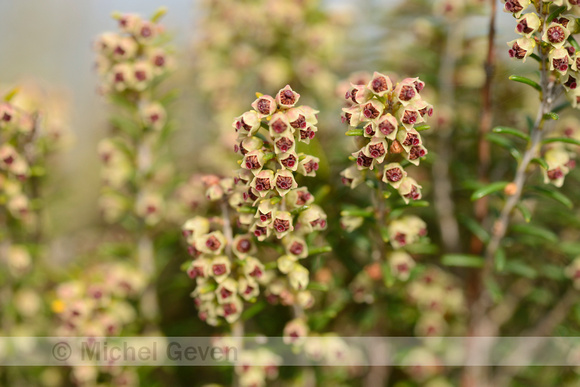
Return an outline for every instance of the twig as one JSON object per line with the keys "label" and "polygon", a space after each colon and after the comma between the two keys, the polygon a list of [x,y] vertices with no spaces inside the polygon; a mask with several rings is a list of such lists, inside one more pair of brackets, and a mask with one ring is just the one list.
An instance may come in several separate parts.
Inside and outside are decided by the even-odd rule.
{"label": "twig", "polygon": [[[452,197],[452,185],[449,173],[451,157],[450,140],[453,132],[451,123],[449,127],[439,128],[439,138],[437,144],[437,157],[433,164],[434,203],[437,215],[444,250],[448,252],[458,252],[460,248],[460,239],[458,222],[455,216],[455,207]],[[439,100],[444,101],[449,107],[453,108],[455,101],[454,77],[456,64],[463,40],[464,26],[463,22],[460,18],[449,24],[442,63],[440,65],[439,82],[440,80]]]}

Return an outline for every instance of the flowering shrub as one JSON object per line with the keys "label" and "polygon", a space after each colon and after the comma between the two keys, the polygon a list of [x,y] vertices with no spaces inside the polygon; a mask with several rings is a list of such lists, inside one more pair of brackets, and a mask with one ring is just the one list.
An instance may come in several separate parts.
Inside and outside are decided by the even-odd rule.
{"label": "flowering shrub", "polygon": [[[190,72],[179,72],[168,31],[160,23],[163,7],[148,19],[132,13],[113,13],[119,30],[100,35],[94,43],[100,94],[110,102],[108,131],[96,147],[102,166],[98,205],[103,221],[69,235],[51,227],[55,219],[64,225],[77,208],[52,204],[60,197],[58,169],[51,156],[67,142],[66,119],[61,105],[24,87],[0,92],[0,194],[1,330],[2,335],[49,335],[101,337],[128,336],[212,337],[211,344],[224,352],[236,345],[238,361],[229,368],[159,367],[152,372],[144,367],[93,364],[22,372],[0,369],[0,380],[17,385],[41,384],[112,385],[218,383],[242,386],[285,385],[451,386],[574,385],[580,380],[576,369],[541,370],[521,367],[463,367],[496,355],[490,348],[504,336],[536,336],[536,348],[523,339],[499,364],[508,364],[519,351],[534,358],[550,335],[578,336],[577,315],[580,280],[580,223],[575,205],[580,187],[576,165],[580,136],[578,77],[578,5],[575,1],[509,0],[408,0],[390,8],[386,16],[371,2],[342,15],[316,0],[204,0]],[[417,347],[391,356],[398,366],[370,367],[363,365],[387,359],[380,339],[363,353],[344,336],[416,338]],[[251,347],[277,336],[284,351],[315,364],[344,366],[283,368],[287,359],[272,348]],[[441,336],[466,337],[464,363],[449,367]],[[496,32],[500,23],[509,23],[514,36],[498,54]],[[182,112],[170,110],[177,81],[186,92]],[[246,98],[252,90],[274,90],[285,84],[277,93]],[[178,122],[187,138],[170,141]],[[367,68],[390,69],[386,72],[347,72]],[[477,337],[486,337],[491,347],[479,348]]]}

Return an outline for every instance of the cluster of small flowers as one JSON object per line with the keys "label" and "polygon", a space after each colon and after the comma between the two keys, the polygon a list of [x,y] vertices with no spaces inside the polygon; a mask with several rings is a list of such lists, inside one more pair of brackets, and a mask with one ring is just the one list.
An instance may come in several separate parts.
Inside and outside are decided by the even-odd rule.
{"label": "cluster of small flowers", "polygon": [[219,128],[244,107],[237,95],[248,92],[247,87],[256,83],[267,89],[293,81],[299,82],[313,94],[323,95],[336,82],[333,69],[337,69],[340,64],[337,42],[343,34],[346,18],[323,9],[319,0],[277,0],[222,0],[203,2],[205,16],[199,23],[199,37],[195,46],[196,67],[199,74],[199,86],[215,109],[213,113]]}
{"label": "cluster of small flowers", "polygon": [[[128,93],[140,93],[148,89],[155,80],[167,72],[169,59],[166,51],[163,47],[163,38],[164,27],[152,21],[144,19],[140,16],[135,14],[113,15],[118,20],[120,32],[110,32],[102,34],[94,44],[94,48],[98,55],[97,60],[97,70],[103,79],[103,83],[100,89],[103,94]],[[143,108],[142,120],[150,122],[150,126],[157,127],[163,126],[162,120],[163,110],[153,104],[149,104]],[[155,110],[160,110],[160,116],[155,117]]]}
{"label": "cluster of small flowers", "polygon": [[37,176],[44,173],[45,158],[62,144],[67,133],[65,105],[64,100],[55,95],[47,96],[37,87],[33,85],[26,85],[9,93],[6,101],[0,101],[0,199],[0,206],[5,206],[12,217],[20,221],[22,225],[32,226],[37,223],[36,215],[31,207],[29,179],[34,172]]}
{"label": "cluster of small flowers", "polygon": [[420,97],[425,84],[417,78],[407,78],[396,84],[386,75],[376,72],[367,84],[351,84],[351,88],[346,93],[347,107],[343,108],[342,120],[352,127],[362,127],[363,140],[359,141],[360,149],[352,154],[356,161],[356,166],[352,166],[341,172],[344,184],[353,188],[364,181],[366,172],[386,163],[381,174],[382,180],[397,190],[407,203],[411,200],[421,199],[421,187],[413,178],[409,177],[400,162],[404,160],[418,166],[421,157],[427,155],[427,149],[423,146],[421,136],[414,126],[425,122],[425,116],[432,116],[434,108]]}
{"label": "cluster of small flowers", "polygon": [[[295,107],[300,96],[287,85],[274,97],[260,95],[252,105],[256,110],[249,111],[236,118],[233,125],[239,136],[235,151],[243,155],[242,168],[236,172],[236,178],[220,178],[216,176],[205,176],[202,180],[206,190],[206,199],[213,201],[221,201],[236,210],[236,226],[242,231],[230,241],[226,240],[223,219],[195,217],[186,222],[183,228],[193,260],[187,272],[191,278],[195,278],[197,285],[193,295],[198,306],[200,318],[212,325],[217,325],[221,316],[231,324],[238,319],[243,309],[243,301],[253,302],[260,293],[259,285],[266,287],[265,295],[269,302],[287,305],[297,305],[303,308],[311,307],[314,301],[311,293],[306,289],[309,282],[309,270],[297,261],[307,257],[309,252],[306,235],[326,228],[326,215],[319,206],[313,204],[314,198],[305,187],[298,187],[293,172],[297,172],[307,176],[315,176],[319,160],[313,156],[296,153],[297,141],[309,142],[316,133],[316,111],[306,106]],[[274,235],[281,241],[284,254],[278,258],[275,264],[279,272],[267,270],[263,262],[256,257],[257,249],[256,242],[262,242]],[[262,129],[268,133],[258,133]]]}
{"label": "cluster of small flowers", "polygon": [[[578,150],[578,146],[561,142],[545,144],[543,157],[548,166],[548,169],[541,169],[544,176],[544,182],[560,187],[563,185],[566,175],[576,167],[576,158]],[[562,125],[555,131],[555,136],[569,138],[575,140],[580,141],[580,122],[575,118],[570,117],[562,121]]]}
{"label": "cluster of small flowers", "polygon": [[[107,188],[100,199],[100,205],[104,218],[110,222],[115,222],[124,215],[132,211],[148,225],[156,225],[164,217],[164,201],[159,187],[167,180],[171,178],[171,173],[153,162],[156,158],[162,131],[166,128],[168,120],[166,109],[154,92],[160,78],[167,74],[170,68],[170,59],[165,48],[164,27],[151,20],[146,20],[135,14],[113,15],[119,22],[120,33],[105,33],[98,38],[94,48],[98,54],[97,60],[98,70],[103,80],[101,92],[112,97],[113,101],[123,101],[119,106],[128,109],[129,117],[116,119],[114,123],[120,130],[118,135],[104,139],[99,143],[98,152],[103,164],[102,179]],[[140,190],[133,204],[129,198],[133,197],[135,186]]]}
{"label": "cluster of small flowers", "polygon": [[[513,14],[517,21],[515,32],[523,36],[508,43],[510,57],[519,59],[525,62],[526,58],[533,54],[537,46],[540,51],[547,46],[549,68],[559,80],[572,104],[576,108],[580,108],[580,88],[577,88],[580,68],[580,54],[568,39],[574,34],[580,31],[577,16],[572,13],[556,16],[549,23],[547,18],[541,18],[535,10],[526,14],[522,14],[531,4],[530,0],[501,0],[505,3],[504,11]],[[543,0],[543,3],[551,3],[558,6],[566,6],[568,11],[578,10],[578,2],[574,0],[567,0],[549,1]]]}
{"label": "cluster of small flowers", "polygon": [[237,382],[240,387],[260,387],[265,386],[267,381],[275,380],[278,376],[279,365],[282,363],[282,358],[266,348],[246,349],[242,349],[238,354],[237,349],[244,346],[236,343],[235,339],[229,336],[221,336],[212,340],[212,345],[216,348],[220,348],[226,357],[231,356],[235,354],[237,362],[234,370],[238,377]]}
{"label": "cluster of small flowers", "polygon": [[92,336],[96,337],[113,336],[120,333],[125,325],[132,323],[137,313],[128,300],[132,298],[137,300],[143,290],[146,283],[140,272],[130,265],[122,263],[101,263],[85,271],[86,277],[60,284],[56,290],[56,297],[52,304],[53,311],[58,314],[60,322],[57,332],[61,336]]}
{"label": "cluster of small flowers", "polygon": [[260,95],[252,104],[253,110],[246,112],[235,119],[233,125],[238,135],[239,145],[234,149],[244,157],[235,180],[235,191],[230,200],[230,205],[235,208],[248,208],[248,212],[240,215],[239,222],[242,227],[246,227],[261,242],[273,235],[282,241],[286,254],[278,258],[278,268],[281,273],[288,275],[292,287],[297,290],[304,290],[308,283],[308,270],[297,261],[308,256],[308,247],[305,239],[306,235],[325,229],[327,225],[326,215],[320,207],[314,204],[314,197],[306,187],[298,187],[295,177],[295,172],[305,176],[315,176],[319,166],[319,159],[313,156],[297,152],[297,142],[309,143],[315,136],[317,131],[317,111],[307,106],[296,106],[300,96],[287,85],[274,96]]}
{"label": "cluster of small flowers", "polygon": [[455,279],[451,275],[436,267],[432,266],[427,268],[424,272],[410,283],[407,289],[407,293],[409,298],[412,303],[416,304],[420,312],[420,316],[415,327],[416,335],[420,337],[433,336],[442,336],[448,334],[452,327],[447,321],[454,316],[460,316],[466,313],[466,304],[462,288]]}

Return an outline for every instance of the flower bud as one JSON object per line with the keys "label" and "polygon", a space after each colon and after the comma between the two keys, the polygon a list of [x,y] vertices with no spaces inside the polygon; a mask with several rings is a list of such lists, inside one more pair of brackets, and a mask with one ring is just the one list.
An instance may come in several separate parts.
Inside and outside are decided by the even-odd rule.
{"label": "flower bud", "polygon": [[297,263],[296,262],[290,271],[289,271],[288,275],[288,279],[291,287],[295,290],[305,290],[308,285],[309,281],[309,271],[303,266]]}
{"label": "flower bud", "polygon": [[286,195],[291,189],[297,188],[297,184],[291,171],[287,170],[278,170],[275,176],[275,187],[279,195],[282,196]]}
{"label": "flower bud", "polygon": [[542,36],[542,41],[549,43],[555,48],[561,48],[566,42],[570,34],[570,31],[562,25],[555,22],[551,22],[547,28]]}
{"label": "flower bud", "polygon": [[288,274],[293,268],[295,263],[296,263],[297,258],[291,255],[283,255],[277,259],[277,266],[279,271],[284,274]]}
{"label": "flower bud", "polygon": [[298,170],[299,166],[299,161],[298,163],[299,158],[297,154],[296,154],[294,150],[292,150],[292,151],[278,155],[277,159],[283,168],[283,169],[287,169],[291,171],[295,171]]}
{"label": "flower bud", "polygon": [[550,70],[552,71],[556,70],[562,75],[566,75],[570,64],[572,64],[572,60],[569,55],[568,51],[564,48],[555,49],[551,50],[548,57],[550,65]]}
{"label": "flower bud", "polygon": [[342,177],[342,183],[347,186],[353,189],[357,186],[364,181],[364,177],[361,172],[357,166],[351,166],[341,172],[340,174]]}
{"label": "flower bud", "polygon": [[189,267],[187,271],[188,276],[192,279],[196,279],[198,283],[202,280],[205,280],[210,275],[211,265],[211,260],[206,258],[197,258],[191,262]]}
{"label": "flower bud", "polygon": [[520,17],[516,26],[515,31],[519,34],[529,38],[537,31],[539,30],[540,24],[540,20],[537,14],[533,12],[530,12]]}
{"label": "flower bud", "polygon": [[278,239],[282,238],[290,232],[294,230],[293,221],[292,215],[288,212],[284,211],[277,211],[274,216],[272,224],[275,233]]}
{"label": "flower bud", "polygon": [[316,205],[312,205],[307,209],[301,213],[300,213],[298,221],[299,221],[302,233],[308,234],[316,230],[317,231],[325,229],[327,224],[326,220],[327,216],[324,212],[320,207]]}
{"label": "flower bud", "polygon": [[258,240],[259,241],[263,241],[268,238],[271,234],[272,230],[272,228],[265,226],[261,226],[256,222],[251,226],[250,230]]}
{"label": "flower bud", "polygon": [[398,279],[402,281],[406,281],[409,278],[411,269],[415,266],[415,262],[410,255],[405,252],[401,251],[396,251],[389,254],[388,259],[389,264],[391,269],[391,273]]}
{"label": "flower bud", "polygon": [[309,205],[314,202],[314,196],[309,192],[307,187],[301,187],[296,189],[291,190],[286,196],[286,203],[291,209],[298,208]]}
{"label": "flower bud", "polygon": [[153,78],[153,68],[148,62],[144,61],[138,61],[133,65],[132,72],[132,88],[138,91],[142,91],[148,88]]}
{"label": "flower bud", "polygon": [[374,120],[378,119],[382,114],[385,108],[384,104],[374,99],[362,105],[361,104],[362,112],[362,116],[361,118],[363,121]]}
{"label": "flower bud", "polygon": [[238,284],[238,291],[239,295],[247,301],[250,301],[258,297],[259,293],[259,286],[257,282],[251,278],[245,277],[240,277]]}
{"label": "flower bud", "polygon": [[367,88],[373,92],[376,95],[380,97],[384,96],[388,92],[393,89],[393,84],[389,77],[383,74],[376,72],[374,72],[373,76],[367,85]]}
{"label": "flower bud", "polygon": [[529,6],[530,2],[530,0],[501,0],[505,2],[504,8],[504,12],[513,13],[516,18],[519,18],[523,11],[524,10]]}
{"label": "flower bud", "polygon": [[228,278],[220,283],[215,292],[217,301],[219,304],[230,303],[237,294],[238,286],[237,282],[233,278]]}
{"label": "flower bud", "polygon": [[222,232],[218,231],[214,231],[212,232],[195,238],[195,248],[199,251],[206,254],[219,255],[222,253],[224,248],[226,244],[226,240]]}
{"label": "flower bud", "polygon": [[265,269],[263,264],[257,259],[253,257],[247,257],[244,262],[245,262],[244,267],[244,274],[248,277],[258,281],[263,277],[265,273]]}
{"label": "flower bud", "polygon": [[304,309],[308,309],[314,306],[315,301],[314,297],[310,291],[306,290],[307,291],[299,291],[296,296],[296,300],[299,306],[303,308]]}
{"label": "flower bud", "polygon": [[299,101],[300,95],[292,90],[292,89],[288,84],[284,88],[279,91],[276,95],[276,102],[280,108],[288,109],[293,107]]}
{"label": "flower bud", "polygon": [[251,187],[255,189],[259,193],[260,197],[265,197],[273,189],[274,181],[274,175],[273,171],[269,170],[263,170],[255,176],[251,183]]}
{"label": "flower bud", "polygon": [[397,110],[396,115],[399,120],[407,130],[413,129],[414,125],[425,121],[417,108],[417,106],[413,104],[409,104],[408,106],[402,106]]}
{"label": "flower bud", "polygon": [[271,115],[275,112],[277,107],[276,102],[270,95],[264,95],[259,97],[253,102],[251,106],[258,112],[258,117],[261,118]]}
{"label": "flower bud", "polygon": [[407,173],[399,163],[390,163],[385,166],[382,181],[389,184],[394,188],[397,189],[400,187],[401,183],[406,176],[407,178]]}
{"label": "flower bud", "polygon": [[213,258],[212,257],[209,275],[214,278],[216,282],[220,283],[224,281],[228,277],[230,273],[230,263],[229,259],[225,256],[217,256]]}
{"label": "flower bud", "polygon": [[410,200],[418,200],[422,198],[421,191],[421,186],[417,184],[417,183],[414,179],[409,177],[405,177],[401,183],[400,187],[398,189],[399,194],[403,197],[404,201],[408,204]]}
{"label": "flower bud", "polygon": [[255,175],[256,175],[263,169],[264,165],[264,152],[260,150],[255,150],[247,153],[244,157],[242,163],[242,168],[249,170]]}
{"label": "flower bud", "polygon": [[301,318],[296,318],[286,324],[283,333],[283,339],[284,343],[288,345],[293,344],[291,345],[301,346],[304,342],[309,333],[309,329],[307,324],[305,320]]}
{"label": "flower bud", "polygon": [[240,259],[245,259],[249,255],[255,254],[257,250],[250,235],[246,234],[242,234],[240,235],[236,235],[232,243],[232,250],[235,255]]}
{"label": "flower bud", "polygon": [[182,231],[185,237],[189,240],[193,240],[198,237],[209,232],[210,224],[206,217],[197,216],[186,221],[182,227]]}
{"label": "flower bud", "polygon": [[256,221],[259,226],[264,226],[264,227],[268,225],[272,222],[274,214],[276,210],[275,206],[271,204],[270,200],[262,200],[258,206],[258,210],[254,216],[257,220]]}
{"label": "flower bud", "polygon": [[[239,151],[242,155],[246,155],[248,153],[253,151],[257,151],[261,150],[264,144],[262,140],[257,137],[251,136],[245,138],[240,142],[238,148],[237,146],[237,151]],[[234,147],[235,152],[236,151],[236,147]]]}
{"label": "flower bud", "polygon": [[404,106],[413,103],[421,98],[418,91],[415,87],[415,79],[407,78],[402,81],[398,83],[394,91],[395,99],[399,102]]}
{"label": "flower bud", "polygon": [[366,102],[370,100],[373,96],[372,91],[363,85],[357,85],[351,84],[351,89],[345,93],[345,98],[351,101],[355,104],[361,104]]}
{"label": "flower bud", "polygon": [[521,38],[508,42],[507,44],[510,48],[508,52],[510,57],[513,58],[520,59],[525,63],[526,58],[532,54],[536,44],[534,39],[523,37],[525,38]]}
{"label": "flower bud", "polygon": [[344,108],[342,109],[343,113],[342,118],[342,122],[347,124],[352,127],[357,127],[359,123],[360,123],[363,117],[361,108],[358,106],[352,106],[354,107]]}
{"label": "flower bud", "polygon": [[216,311],[217,315],[225,318],[227,322],[231,324],[238,320],[243,310],[243,304],[238,297],[234,297],[231,302],[223,304],[217,307]]}
{"label": "flower bud", "polygon": [[398,126],[397,119],[389,113],[387,113],[379,118],[377,122],[377,128],[378,130],[376,136],[378,137],[382,135],[383,136],[391,140],[394,140],[397,134],[397,130]]}
{"label": "flower bud", "polygon": [[278,112],[273,115],[268,123],[269,127],[270,136],[274,138],[281,137],[281,136],[292,137],[294,130],[288,121],[287,117],[284,113]]}
{"label": "flower bud", "polygon": [[342,216],[340,219],[340,225],[344,230],[348,232],[352,232],[363,224],[364,220],[364,218],[360,216]]}
{"label": "flower bud", "polygon": [[374,169],[375,165],[377,164],[377,160],[371,157],[370,156],[367,152],[366,147],[352,154],[353,157],[356,158],[356,165],[358,170],[360,171],[368,169]]}
{"label": "flower bud", "polygon": [[280,136],[282,137],[277,137],[275,140],[275,153],[278,154],[283,153],[290,152],[295,150],[295,142],[293,136]]}
{"label": "flower bud", "polygon": [[240,136],[252,136],[256,134],[260,128],[261,124],[261,121],[258,115],[255,111],[248,111],[243,114],[235,119],[232,125],[236,131]]}
{"label": "flower bud", "polygon": [[146,103],[146,105],[140,109],[140,115],[143,122],[145,126],[149,127],[155,130],[160,130],[165,126],[167,114],[163,106],[159,103],[156,102]]}
{"label": "flower bud", "polygon": [[306,258],[308,255],[308,247],[305,240],[303,238],[292,235],[289,235],[283,238],[282,242],[285,248],[286,253],[298,259]]}
{"label": "flower bud", "polygon": [[305,176],[316,176],[316,172],[319,168],[319,158],[315,157],[308,155],[298,163],[297,172]]}

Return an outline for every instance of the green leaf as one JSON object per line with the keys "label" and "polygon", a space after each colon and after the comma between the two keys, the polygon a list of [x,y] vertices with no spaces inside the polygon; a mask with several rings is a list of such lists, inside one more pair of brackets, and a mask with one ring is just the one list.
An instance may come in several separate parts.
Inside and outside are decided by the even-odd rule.
{"label": "green leaf", "polygon": [[538,62],[539,63],[543,62],[542,61],[541,59],[537,54],[533,53],[529,56]]}
{"label": "green leaf", "polygon": [[260,301],[245,309],[242,313],[242,320],[246,321],[253,317],[263,310],[267,305],[264,301]]}
{"label": "green leaf", "polygon": [[329,290],[328,286],[325,284],[317,282],[309,282],[307,289],[312,290],[322,291],[325,292]]}
{"label": "green leaf", "polygon": [[381,237],[384,243],[388,243],[389,241],[389,231],[387,227],[382,226],[381,225],[380,230]]}
{"label": "green leaf", "polygon": [[509,77],[509,80],[529,85],[530,86],[541,92],[542,90],[541,86],[539,84],[532,80],[528,78],[520,76],[514,75],[513,75]]}
{"label": "green leaf", "polygon": [[535,163],[541,166],[543,169],[548,170],[549,168],[549,166],[545,160],[541,158],[534,158],[529,162],[534,163]]}
{"label": "green leaf", "polygon": [[569,101],[565,101],[567,102],[564,102],[552,109],[552,112],[557,113],[558,113],[566,108],[571,106],[570,102]]}
{"label": "green leaf", "polygon": [[551,231],[536,225],[528,224],[514,224],[510,229],[514,232],[528,235],[541,238],[553,243],[557,243],[559,238],[555,233]]}
{"label": "green leaf", "polygon": [[321,246],[323,247],[318,247],[309,249],[308,254],[309,257],[319,254],[328,253],[328,252],[332,252],[332,247],[330,246]]}
{"label": "green leaf", "polygon": [[485,138],[489,141],[507,149],[510,153],[517,161],[521,161],[521,155],[520,153],[510,140],[502,136],[492,133],[486,133]]}
{"label": "green leaf", "polygon": [[509,260],[506,264],[505,271],[514,274],[521,276],[526,278],[533,279],[537,278],[538,274],[536,270],[521,260]]}
{"label": "green leaf", "polygon": [[351,209],[345,209],[341,211],[340,215],[343,216],[358,216],[368,218],[372,218],[376,217],[374,212],[371,208],[367,209],[349,208]]}
{"label": "green leaf", "polygon": [[243,207],[239,207],[237,208],[237,212],[242,213],[250,214],[254,214],[256,213],[256,209],[252,207],[245,206]]}
{"label": "green leaf", "polygon": [[550,14],[547,19],[546,22],[548,24],[554,19],[559,16],[562,12],[563,12],[568,8],[565,6],[561,6],[557,8],[551,13]]}
{"label": "green leaf", "polygon": [[530,189],[539,193],[542,195],[557,201],[569,208],[573,208],[573,204],[571,200],[557,189],[549,186],[529,186]]}
{"label": "green leaf", "polygon": [[159,21],[167,12],[168,11],[167,7],[163,6],[158,8],[151,18],[151,21],[155,23]]}
{"label": "green leaf", "polygon": [[390,265],[388,262],[383,262],[381,265],[381,269],[383,277],[383,279],[385,287],[389,288],[393,286],[395,282],[395,278],[392,273]]}
{"label": "green leaf", "polygon": [[481,241],[486,244],[490,239],[489,234],[480,224],[480,223],[473,219],[467,216],[460,216],[459,220],[466,228]]}
{"label": "green leaf", "polygon": [[14,88],[9,91],[9,92],[5,94],[4,99],[4,101],[9,102],[18,94],[19,90],[19,88]]}
{"label": "green leaf", "polygon": [[135,138],[139,136],[143,131],[136,122],[130,119],[119,115],[111,117],[110,122],[114,127],[124,132],[130,136],[130,137]]}
{"label": "green leaf", "polygon": [[484,280],[484,284],[486,288],[491,296],[493,301],[496,303],[500,301],[503,297],[503,295],[500,287],[497,282],[493,278],[489,277]]}
{"label": "green leaf", "polygon": [[524,218],[524,219],[528,224],[531,220],[531,213],[529,209],[521,202],[520,202],[515,206],[517,207]]}
{"label": "green leaf", "polygon": [[415,255],[435,255],[439,253],[439,247],[437,244],[429,243],[412,243],[414,244],[407,245],[403,248],[409,253]]}
{"label": "green leaf", "polygon": [[499,191],[501,191],[510,183],[508,182],[496,182],[489,184],[475,191],[471,196],[471,200],[474,201],[482,198],[483,197]]}
{"label": "green leaf", "polygon": [[542,276],[548,278],[552,280],[561,281],[566,279],[567,278],[565,274],[564,269],[562,266],[551,264],[544,264],[541,268],[540,273]]}
{"label": "green leaf", "polygon": [[344,134],[347,136],[363,136],[363,130],[361,129],[350,129]]}
{"label": "green leaf", "polygon": [[580,50],[580,45],[576,40],[574,37],[575,36],[570,35],[568,38],[569,43],[578,51]]}
{"label": "green leaf", "polygon": [[543,139],[542,143],[545,144],[557,142],[561,142],[575,145],[580,146],[580,141],[576,139],[567,137],[555,137],[551,138]]}
{"label": "green leaf", "polygon": [[418,125],[414,127],[414,129],[420,132],[421,131],[429,130],[430,129],[430,125],[424,124],[420,125]]}
{"label": "green leaf", "polygon": [[508,127],[500,126],[499,127],[495,127],[492,131],[495,133],[504,134],[508,134],[516,136],[525,140],[528,141],[530,140],[530,137],[526,134],[517,129]]}
{"label": "green leaf", "polygon": [[441,261],[443,265],[449,266],[464,267],[480,268],[484,266],[484,260],[481,256],[464,254],[448,254],[443,256]]}
{"label": "green leaf", "polygon": [[495,269],[499,272],[500,272],[504,271],[506,263],[506,254],[504,249],[500,247],[496,250],[496,252],[494,256]]}
{"label": "green leaf", "polygon": [[546,119],[558,120],[559,119],[559,115],[553,112],[549,112],[544,114],[543,118]]}

